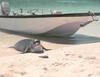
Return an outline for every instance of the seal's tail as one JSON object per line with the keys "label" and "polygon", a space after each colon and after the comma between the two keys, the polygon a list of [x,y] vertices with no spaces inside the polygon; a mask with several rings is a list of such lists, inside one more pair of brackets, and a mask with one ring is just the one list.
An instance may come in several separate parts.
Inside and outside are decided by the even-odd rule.
{"label": "seal's tail", "polygon": [[11,47],[7,47],[10,48],[15,48],[15,46],[9,46]]}

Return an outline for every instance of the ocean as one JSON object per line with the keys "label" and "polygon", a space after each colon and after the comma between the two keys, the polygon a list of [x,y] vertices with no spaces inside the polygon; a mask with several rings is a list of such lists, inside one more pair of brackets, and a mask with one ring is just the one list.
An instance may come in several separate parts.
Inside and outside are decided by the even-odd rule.
{"label": "ocean", "polygon": [[[95,12],[100,12],[100,0],[8,0],[10,4],[11,11],[15,11],[13,10],[19,11],[20,7],[21,8],[24,10],[30,10],[35,8],[36,9],[43,9],[45,13],[51,12],[49,11],[52,10],[58,10],[63,12],[64,13],[75,13],[92,11]],[[0,4],[2,1],[3,0],[0,0]]]}

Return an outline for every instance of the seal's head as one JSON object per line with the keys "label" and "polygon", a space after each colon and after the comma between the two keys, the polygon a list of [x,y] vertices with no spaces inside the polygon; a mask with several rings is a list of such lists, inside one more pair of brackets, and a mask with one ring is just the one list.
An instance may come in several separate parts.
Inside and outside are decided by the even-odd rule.
{"label": "seal's head", "polygon": [[33,42],[37,45],[40,44],[40,40],[36,39],[35,38]]}

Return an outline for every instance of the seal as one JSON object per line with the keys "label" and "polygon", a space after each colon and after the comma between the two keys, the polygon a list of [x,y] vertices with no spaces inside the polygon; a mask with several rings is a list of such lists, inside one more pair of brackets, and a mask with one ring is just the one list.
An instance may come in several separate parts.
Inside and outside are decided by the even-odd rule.
{"label": "seal", "polygon": [[23,53],[43,53],[45,49],[46,51],[50,49],[47,49],[41,45],[41,44],[40,40],[36,39],[24,39],[19,41],[14,45],[14,47],[15,49],[22,52]]}

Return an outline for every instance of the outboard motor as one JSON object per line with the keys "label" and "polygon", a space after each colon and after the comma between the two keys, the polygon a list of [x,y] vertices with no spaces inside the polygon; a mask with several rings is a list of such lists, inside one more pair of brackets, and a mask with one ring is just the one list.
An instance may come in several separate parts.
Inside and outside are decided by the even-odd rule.
{"label": "outboard motor", "polygon": [[10,13],[9,2],[7,0],[3,0],[1,4],[1,11],[3,16],[8,16]]}

